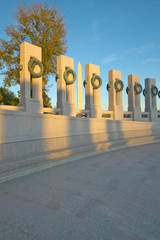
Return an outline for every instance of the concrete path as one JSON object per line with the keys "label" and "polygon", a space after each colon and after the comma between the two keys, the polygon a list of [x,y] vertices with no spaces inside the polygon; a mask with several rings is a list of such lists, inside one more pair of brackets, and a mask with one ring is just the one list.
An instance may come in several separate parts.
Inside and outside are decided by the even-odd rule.
{"label": "concrete path", "polygon": [[40,168],[38,172],[27,169],[29,175],[24,175],[24,169],[19,169],[15,178],[9,181],[4,179],[0,186],[0,240],[160,240],[160,143],[157,143],[118,150],[85,157],[85,155],[79,160],[72,158],[71,162],[64,160],[63,164],[54,166],[48,165],[49,169]]}

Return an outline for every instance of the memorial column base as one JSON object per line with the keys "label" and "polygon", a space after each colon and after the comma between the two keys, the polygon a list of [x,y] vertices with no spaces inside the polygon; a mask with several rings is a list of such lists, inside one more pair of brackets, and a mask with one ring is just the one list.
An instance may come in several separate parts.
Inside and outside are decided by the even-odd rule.
{"label": "memorial column base", "polygon": [[72,104],[67,102],[65,103],[64,104],[61,108],[62,109],[62,113],[63,115],[76,117],[76,108],[75,104]]}
{"label": "memorial column base", "polygon": [[142,119],[142,115],[141,108],[140,107],[136,107],[132,110],[133,114],[133,120],[136,121],[141,121]]}
{"label": "memorial column base", "polygon": [[113,110],[113,119],[116,120],[123,120],[123,107],[121,106],[114,106],[112,111],[111,109],[112,112]]}

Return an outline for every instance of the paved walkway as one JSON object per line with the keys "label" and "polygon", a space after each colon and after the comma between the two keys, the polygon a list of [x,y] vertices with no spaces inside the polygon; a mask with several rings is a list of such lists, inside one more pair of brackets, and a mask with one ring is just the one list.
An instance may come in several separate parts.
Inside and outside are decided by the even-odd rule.
{"label": "paved walkway", "polygon": [[160,240],[160,235],[160,143],[147,145],[138,146],[110,152],[106,152],[88,157],[84,157],[75,162],[72,156],[72,162],[67,161],[60,165],[51,166],[47,169],[36,172],[28,168],[28,175],[23,176],[24,169],[17,172],[16,178],[0,184],[0,240]]}

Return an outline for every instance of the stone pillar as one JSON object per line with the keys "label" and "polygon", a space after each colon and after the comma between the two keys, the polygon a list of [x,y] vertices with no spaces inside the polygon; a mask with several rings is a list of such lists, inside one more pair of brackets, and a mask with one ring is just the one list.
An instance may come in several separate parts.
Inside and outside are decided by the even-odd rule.
{"label": "stone pillar", "polygon": [[90,117],[95,118],[101,118],[102,116],[101,105],[101,101],[100,88],[96,89],[92,86],[91,80],[94,74],[95,75],[100,75],[100,70],[99,66],[92,64],[87,64],[85,67],[85,79],[87,82],[87,84],[85,84],[85,101],[86,99],[85,109],[90,111]]}
{"label": "stone pillar", "polygon": [[[66,84],[63,75],[66,69],[70,68],[70,69],[74,70],[74,59],[63,55],[61,55],[57,57],[57,98],[57,108],[61,108],[62,114],[65,115],[72,116],[76,116],[75,95],[75,83],[71,84]],[[71,81],[73,77],[70,73],[68,77]]]}
{"label": "stone pillar", "polygon": [[123,91],[117,92],[115,88],[115,84],[116,80],[121,80],[121,72],[116,70],[111,70],[108,72],[108,76],[109,82],[108,81],[109,89],[109,111],[113,111],[113,119],[116,120],[123,120],[123,114],[122,97],[122,92]]}
{"label": "stone pillar", "polygon": [[78,67],[77,71],[78,69],[77,73],[78,71],[77,78],[77,109],[83,109],[83,99],[82,84],[82,70],[80,62],[78,63]]}
{"label": "stone pillar", "polygon": [[145,112],[149,112],[150,114],[150,121],[156,121],[158,120],[157,107],[157,101],[156,96],[153,95],[152,90],[151,90],[153,86],[156,86],[156,80],[151,78],[147,78],[146,80],[145,78]]}
{"label": "stone pillar", "polygon": [[141,117],[142,116],[140,104],[140,93],[138,94],[135,90],[136,83],[137,84],[139,84],[139,76],[137,75],[132,74],[128,76],[128,111],[134,112],[133,113],[133,119],[134,121],[138,121],[142,120]]}
{"label": "stone pillar", "polygon": [[[26,111],[33,113],[43,113],[42,89],[42,77],[32,77],[31,74],[28,69],[28,63],[31,58],[34,58],[40,61],[42,61],[42,55],[41,48],[27,42],[23,42],[20,46],[20,64],[21,68],[20,73],[20,105],[24,107]],[[38,73],[40,70],[40,68],[37,64],[34,69],[35,70],[33,71]]]}

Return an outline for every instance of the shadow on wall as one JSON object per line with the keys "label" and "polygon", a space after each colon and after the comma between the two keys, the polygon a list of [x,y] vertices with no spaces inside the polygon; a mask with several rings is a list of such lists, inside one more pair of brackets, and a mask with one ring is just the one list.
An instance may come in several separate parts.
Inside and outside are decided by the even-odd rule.
{"label": "shadow on wall", "polygon": [[151,127],[152,135],[153,137],[154,135],[156,140],[158,134],[159,136],[160,134],[160,124],[156,123],[152,123]]}
{"label": "shadow on wall", "polygon": [[[112,148],[113,145],[115,145],[115,141],[118,140],[122,140],[123,138],[122,125],[121,121],[110,120],[102,119],[90,119],[90,124],[89,124],[92,141],[95,145],[96,143],[96,150],[104,149],[108,148],[108,149]],[[117,141],[116,144],[118,144]]]}
{"label": "shadow on wall", "polygon": [[[74,109],[73,109],[71,104],[67,102],[66,89],[65,90],[61,90],[57,92],[57,108],[60,108],[63,114],[64,115],[59,115],[47,114],[43,115],[43,122],[44,120],[43,127],[43,133],[44,143],[46,151],[58,150],[62,149],[61,150],[69,148],[76,145],[80,138],[77,135],[75,138],[74,133],[76,136],[76,134],[73,129],[77,118],[68,116],[74,114]],[[72,150],[68,150],[68,154],[72,154]],[[67,152],[65,152],[66,156]],[[76,110],[75,113],[76,115]]]}
{"label": "shadow on wall", "polygon": [[[45,151],[50,151],[62,149],[69,147],[69,143],[67,142],[66,141],[65,137],[68,136],[69,132],[69,120],[67,116],[58,115],[60,114],[58,112],[57,115],[53,114],[43,114],[43,140]],[[63,112],[63,109],[66,101],[65,94],[65,90],[59,90],[61,91],[57,91],[57,108],[62,110],[60,111]]]}
{"label": "shadow on wall", "polygon": [[[72,139],[71,144],[74,144],[75,147],[77,145],[80,149],[82,145],[85,151],[85,148],[90,145],[94,145],[94,140],[93,142],[92,136],[90,130],[90,123],[91,119],[89,118],[76,118],[78,119],[74,119],[72,123],[70,125],[70,131],[72,135]],[[77,140],[76,141],[76,136],[78,136]]]}
{"label": "shadow on wall", "polygon": [[124,137],[122,129],[122,121],[116,120],[108,120],[106,123],[106,131],[108,135],[108,141],[113,141],[121,139],[125,138]]}
{"label": "shadow on wall", "polygon": [[[70,148],[74,149],[75,148],[79,148],[83,147],[85,152],[85,147],[91,145],[97,150],[108,147],[112,148],[115,144],[119,144],[123,143],[124,144],[129,145],[133,142],[133,138],[138,138],[143,137],[150,136],[155,133],[156,133],[156,128],[154,128],[154,133],[151,130],[152,124],[145,123],[141,122],[129,122],[117,120],[108,120],[100,118],[99,119],[91,118],[78,118],[66,116],[52,116],[51,123],[47,124],[48,128],[46,135],[46,137],[50,134],[51,125],[53,126],[53,120],[55,125],[52,128],[52,133],[49,140],[51,144],[46,143],[46,149],[50,150],[57,149]],[[106,143],[104,146],[100,146],[101,143]],[[94,111],[94,103],[91,110]],[[72,153],[72,150],[69,152]]]}
{"label": "shadow on wall", "polygon": [[160,133],[160,124],[156,123],[134,122],[88,118],[79,118],[66,116],[47,114],[35,114],[26,112],[10,111],[0,110],[0,153],[1,161],[5,157],[13,158],[17,156],[23,156],[31,154],[42,153],[48,151],[58,151],[66,149],[65,156],[74,153],[74,148],[84,151],[89,149],[96,150],[111,148],[116,145],[121,144],[131,145],[132,144],[146,141],[143,137],[147,139],[147,141],[151,141],[159,137]]}
{"label": "shadow on wall", "polygon": [[[16,112],[14,105],[12,110],[0,110],[0,159],[6,158],[9,157],[14,157],[23,155],[32,154],[40,150],[44,152],[44,147],[42,139],[43,138],[42,127],[42,115],[43,114],[34,112],[35,108],[38,112],[39,110],[39,101],[36,99],[30,97],[30,99],[28,99],[26,103],[26,107],[27,111],[24,111],[23,107],[21,105]],[[31,113],[29,110],[32,108]],[[6,108],[7,109],[7,105]]]}
{"label": "shadow on wall", "polygon": [[80,150],[81,150],[82,146],[84,151],[85,151],[85,147],[92,144],[92,141],[89,129],[89,118],[73,117],[71,117],[69,123],[69,134],[67,138],[67,140],[69,143],[70,147],[77,148]]}
{"label": "shadow on wall", "polygon": [[137,121],[139,122],[123,122],[123,127],[124,139],[126,139],[126,145],[131,145],[135,144],[137,145],[143,142],[151,142],[156,139],[155,133],[153,133],[152,128],[155,128],[155,132],[157,132],[157,136],[160,132],[160,125],[157,124],[156,123],[154,127],[154,123],[148,122],[150,123],[145,122],[141,122]]}

